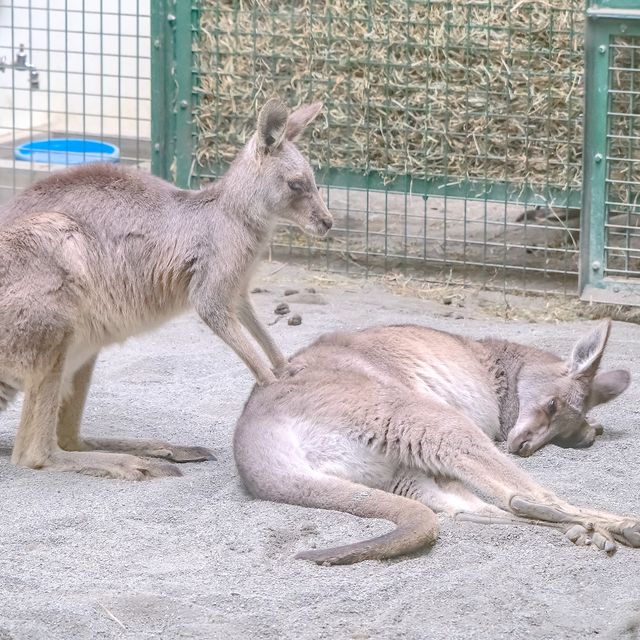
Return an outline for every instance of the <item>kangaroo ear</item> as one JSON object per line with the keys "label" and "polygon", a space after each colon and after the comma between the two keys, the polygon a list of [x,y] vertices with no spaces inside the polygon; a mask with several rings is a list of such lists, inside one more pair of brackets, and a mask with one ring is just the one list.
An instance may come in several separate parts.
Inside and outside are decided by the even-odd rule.
{"label": "kangaroo ear", "polygon": [[287,125],[287,119],[289,114],[287,106],[280,100],[276,98],[272,98],[265,103],[258,115],[256,136],[257,144],[257,153],[260,155],[265,155],[270,153],[277,149],[283,142]]}
{"label": "kangaroo ear", "polygon": [[286,138],[290,141],[294,141],[298,139],[305,129],[319,114],[323,107],[323,102],[317,102],[307,105],[303,105],[291,114],[288,119],[286,127]]}
{"label": "kangaroo ear", "polygon": [[611,370],[596,375],[593,380],[588,398],[588,404],[589,408],[608,402],[618,396],[627,389],[630,383],[630,373],[626,370]]}
{"label": "kangaroo ear", "polygon": [[609,335],[612,320],[608,319],[599,324],[594,330],[579,340],[575,345],[569,360],[569,369],[570,373],[577,377],[594,377],[600,363]]}

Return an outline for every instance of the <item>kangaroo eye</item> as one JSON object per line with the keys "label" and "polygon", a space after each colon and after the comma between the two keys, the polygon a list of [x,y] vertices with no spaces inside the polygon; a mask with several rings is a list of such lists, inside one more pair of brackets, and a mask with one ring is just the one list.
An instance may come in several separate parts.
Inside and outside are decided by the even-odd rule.
{"label": "kangaroo eye", "polygon": [[553,399],[549,400],[546,406],[546,411],[549,416],[550,417],[554,415],[556,413],[557,409],[557,405],[556,400],[552,398]]}
{"label": "kangaroo eye", "polygon": [[300,192],[304,191],[304,186],[302,182],[298,180],[290,180],[292,181],[288,181],[288,185],[291,190],[295,192]]}

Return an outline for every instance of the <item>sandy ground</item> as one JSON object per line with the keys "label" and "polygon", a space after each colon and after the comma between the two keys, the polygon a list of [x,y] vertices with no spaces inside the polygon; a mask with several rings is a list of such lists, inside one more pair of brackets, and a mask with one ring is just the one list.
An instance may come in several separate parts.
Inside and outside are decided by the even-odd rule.
{"label": "sandy ground", "polygon": [[[576,548],[556,532],[541,528],[475,525],[442,519],[442,534],[432,551],[406,559],[344,567],[320,567],[293,559],[295,551],[370,537],[389,528],[386,522],[361,520],[350,515],[255,501],[242,490],[231,456],[232,428],[253,382],[236,357],[191,314],[154,332],[105,351],[100,358],[85,417],[85,430],[92,434],[157,437],[213,448],[218,461],[181,466],[184,477],[137,483],[19,469],[8,462],[20,408],[18,402],[0,417],[0,639],[150,638],[347,638],[355,640],[386,638],[436,639],[501,638],[627,638],[620,629],[627,617],[640,608],[640,550],[622,549],[612,558],[588,548]],[[564,450],[551,446],[520,464],[539,480],[577,503],[640,515],[640,435],[638,431],[640,384],[640,326],[615,322],[605,364],[631,368],[635,382],[622,398],[597,412],[606,432],[589,451]],[[291,302],[292,311],[302,314],[303,324],[295,328],[280,320],[271,330],[288,353],[325,331],[384,323],[419,322],[473,336],[498,335],[565,352],[587,322],[554,325],[512,323],[476,317],[467,311],[389,293],[374,283],[344,282],[319,289],[328,305]],[[256,282],[269,291],[253,295],[262,318],[270,321],[286,287],[319,286],[312,274],[290,267],[277,271],[271,263]]]}

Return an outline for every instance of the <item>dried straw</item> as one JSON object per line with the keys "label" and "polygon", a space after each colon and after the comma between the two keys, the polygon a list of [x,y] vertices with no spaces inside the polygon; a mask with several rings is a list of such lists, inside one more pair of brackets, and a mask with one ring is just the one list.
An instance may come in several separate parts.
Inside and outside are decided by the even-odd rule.
{"label": "dried straw", "polygon": [[[325,0],[276,1],[202,0],[198,59],[200,102],[195,119],[198,135],[196,158],[202,168],[227,164],[250,133],[255,112],[268,96],[278,94],[293,104],[312,99],[323,99],[327,106],[327,128],[314,131],[309,153],[315,166],[378,173],[387,181],[406,173],[416,178],[445,177],[451,181],[477,179],[541,186],[580,188],[582,164],[583,56],[584,0],[465,0]],[[640,99],[632,110],[640,110]]]}
{"label": "dried straw", "polygon": [[199,43],[200,105],[196,116],[198,135],[197,161],[204,166],[228,163],[251,130],[254,111],[269,95],[278,94],[292,102],[322,98],[327,105],[328,128],[316,132],[310,152],[315,165],[366,172],[378,172],[387,178],[409,173],[416,178],[442,176],[579,187],[581,153],[583,0],[563,0],[553,3],[523,0],[468,1],[350,0],[283,2],[234,2],[227,0],[202,0],[201,35]]}

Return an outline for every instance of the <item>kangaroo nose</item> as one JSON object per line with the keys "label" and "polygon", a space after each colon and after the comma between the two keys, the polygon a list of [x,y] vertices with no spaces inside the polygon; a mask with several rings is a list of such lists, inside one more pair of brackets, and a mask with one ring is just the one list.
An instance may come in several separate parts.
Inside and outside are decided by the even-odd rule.
{"label": "kangaroo nose", "polygon": [[524,457],[528,457],[532,453],[530,440],[532,435],[528,432],[525,432],[508,441],[508,452]]}
{"label": "kangaroo nose", "polygon": [[520,445],[516,453],[522,457],[528,457],[532,454],[531,445],[529,440],[524,440]]}
{"label": "kangaroo nose", "polygon": [[328,217],[324,217],[321,219],[321,223],[325,230],[325,232],[327,232],[332,228],[333,224],[333,219]]}

